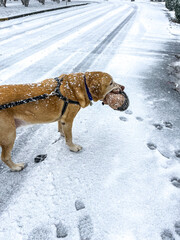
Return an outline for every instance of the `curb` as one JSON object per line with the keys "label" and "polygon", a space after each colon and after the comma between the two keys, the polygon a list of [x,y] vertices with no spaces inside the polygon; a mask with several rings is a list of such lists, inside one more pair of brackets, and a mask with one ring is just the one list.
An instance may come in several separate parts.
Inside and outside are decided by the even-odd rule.
{"label": "curb", "polygon": [[37,14],[47,12],[54,11],[67,8],[82,6],[90,4],[91,3],[81,3],[83,4],[78,4],[66,6],[59,7],[57,8],[47,9],[39,11],[27,13],[18,15],[5,18],[0,18],[0,22],[9,20],[23,17]]}

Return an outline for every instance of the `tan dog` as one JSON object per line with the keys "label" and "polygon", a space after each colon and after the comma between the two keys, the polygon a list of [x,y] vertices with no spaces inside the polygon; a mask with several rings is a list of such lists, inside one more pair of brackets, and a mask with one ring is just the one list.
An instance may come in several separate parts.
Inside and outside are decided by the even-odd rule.
{"label": "tan dog", "polygon": [[[72,140],[72,127],[73,121],[80,108],[85,108],[90,104],[91,100],[96,101],[105,99],[106,94],[115,89],[122,87],[122,91],[124,87],[114,82],[112,78],[109,74],[101,72],[87,72],[85,73],[78,73],[66,75],[62,75],[58,78],[54,79],[47,79],[39,83],[11,85],[4,85],[0,86],[0,138],[0,145],[2,148],[1,160],[13,171],[21,171],[24,167],[24,163],[13,163],[11,159],[11,152],[16,136],[16,128],[22,125],[41,123],[48,123],[58,121],[58,130],[65,138],[70,150],[75,152],[80,151],[82,147],[73,143]],[[20,103],[20,100],[25,100],[29,100]],[[45,96],[41,97],[38,96]]]}

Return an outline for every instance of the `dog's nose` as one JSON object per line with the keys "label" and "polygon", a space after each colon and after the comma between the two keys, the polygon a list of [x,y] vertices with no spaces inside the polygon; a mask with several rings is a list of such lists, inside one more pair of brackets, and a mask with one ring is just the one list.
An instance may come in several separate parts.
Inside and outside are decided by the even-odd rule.
{"label": "dog's nose", "polygon": [[118,84],[116,84],[117,89],[116,90],[117,92],[119,88],[119,92],[124,91],[125,87],[125,86]]}
{"label": "dog's nose", "polygon": [[121,86],[122,91],[124,91],[125,87],[121,85],[120,88]]}

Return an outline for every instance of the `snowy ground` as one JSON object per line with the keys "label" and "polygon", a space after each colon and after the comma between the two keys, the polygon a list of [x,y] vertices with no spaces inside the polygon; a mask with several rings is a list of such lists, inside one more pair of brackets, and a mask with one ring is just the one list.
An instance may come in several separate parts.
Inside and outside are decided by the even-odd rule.
{"label": "snowy ground", "polygon": [[[180,59],[180,50],[176,56],[176,61],[171,63],[169,66],[169,72],[172,77],[173,75],[173,81],[171,82],[173,87],[179,92],[180,92]],[[178,37],[180,34],[180,24],[176,23],[175,18],[175,13],[174,11],[170,11],[166,10],[168,16],[170,21],[169,28],[169,32],[170,30],[171,34]]]}
{"label": "snowy ground", "polygon": [[[163,98],[161,92],[154,98],[151,89],[145,88],[146,82],[152,81],[155,74],[153,70],[172,57],[164,50],[171,43],[175,45],[180,42],[180,35],[174,36],[169,29],[169,21],[165,13],[165,9],[161,3],[144,2],[140,1],[134,3],[111,1],[100,4],[91,4],[87,6],[52,13],[47,13],[0,23],[0,84],[35,82],[48,77],[54,77],[63,73],[75,71],[99,70],[108,72],[113,76],[114,80],[126,86],[126,91],[130,99],[130,109],[124,113],[120,113],[98,103],[80,111],[74,123],[73,133],[75,141],[83,146],[83,151],[76,154],[69,151],[62,138],[58,141],[59,136],[56,123],[32,126],[18,129],[16,141],[13,152],[13,158],[16,162],[25,161],[29,166],[20,173],[12,173],[2,163],[0,170],[0,182],[1,186],[0,197],[0,239],[5,240],[40,240],[63,238],[70,240],[180,240],[180,196],[179,191],[180,161],[178,155],[180,147],[179,131],[180,125],[179,116],[180,112],[178,95],[168,90]],[[47,154],[47,158],[42,163],[34,163],[33,158],[39,154]],[[160,101],[167,108],[165,113],[155,108]],[[159,68],[156,80],[160,79],[161,73],[168,70]],[[173,94],[174,104],[168,101]],[[160,91],[165,92],[163,86]],[[123,28],[121,23],[125,21]]]}
{"label": "snowy ground", "polygon": [[[36,0],[30,0],[29,6],[27,7],[25,7],[23,6],[21,1],[20,0],[16,1],[13,1],[7,0],[7,6],[5,9],[2,5],[0,8],[0,18],[6,18],[23,14],[28,14],[28,13],[40,11],[45,10],[58,8],[68,6],[87,3],[92,3],[92,1],[91,0],[85,1],[86,0],[78,1],[73,1],[69,2],[65,1],[60,1],[60,3],[54,2],[50,0],[46,0],[45,3],[45,5],[43,5]],[[101,0],[97,0],[96,2],[101,2]]]}

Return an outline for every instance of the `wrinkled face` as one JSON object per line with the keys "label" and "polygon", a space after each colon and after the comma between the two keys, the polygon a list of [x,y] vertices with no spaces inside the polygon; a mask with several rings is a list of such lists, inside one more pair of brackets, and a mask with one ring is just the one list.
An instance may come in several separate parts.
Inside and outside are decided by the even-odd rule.
{"label": "wrinkled face", "polygon": [[119,90],[123,91],[124,90],[124,86],[120,85],[113,81],[113,79],[108,73],[98,72],[93,72],[95,73],[91,74],[91,80],[89,83],[90,92],[92,93],[93,99],[95,101],[101,100],[103,101],[106,95],[113,90],[115,91],[116,89],[119,93]]}
{"label": "wrinkled face", "polygon": [[121,90],[122,92],[125,88],[125,87],[113,81],[112,77],[108,74],[104,77],[107,79],[107,83],[105,84],[104,85],[103,98],[100,100],[104,100],[107,94],[113,91],[115,93],[117,92],[118,94]]}
{"label": "wrinkled face", "polygon": [[99,100],[102,100],[103,102],[103,104],[107,104],[112,108],[115,110],[123,111],[127,109],[129,105],[129,100],[127,95],[122,91],[126,88],[125,87],[113,81],[112,77],[110,75],[106,75],[106,79],[109,79],[105,82],[107,83],[102,85],[104,85],[104,88],[103,93],[104,91],[103,98]]}

